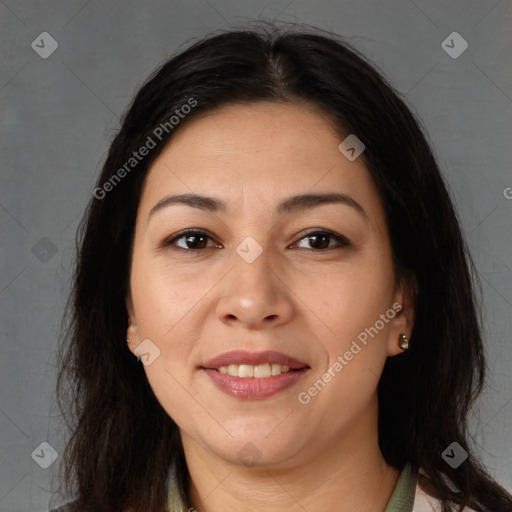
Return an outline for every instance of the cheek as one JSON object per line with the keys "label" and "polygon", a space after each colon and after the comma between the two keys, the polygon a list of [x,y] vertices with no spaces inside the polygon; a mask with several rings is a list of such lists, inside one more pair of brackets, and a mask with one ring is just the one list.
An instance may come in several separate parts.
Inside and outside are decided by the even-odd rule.
{"label": "cheek", "polygon": [[191,418],[200,417],[203,411],[199,410],[195,401],[191,399],[191,393],[185,390],[191,389],[187,374],[175,357],[173,359],[175,364],[170,364],[169,361],[156,360],[151,366],[145,367],[146,376],[148,381],[157,400],[166,412],[181,428],[185,427],[190,428]]}
{"label": "cheek", "polygon": [[363,261],[337,268],[313,281],[308,280],[300,285],[300,289],[304,290],[302,299],[315,314],[319,321],[320,328],[326,340],[330,340],[330,344],[342,348],[362,331],[371,326],[388,310],[391,305],[394,289],[394,276],[392,268],[386,264],[380,263],[386,258],[375,258],[374,261],[367,262]]}
{"label": "cheek", "polygon": [[348,268],[342,269],[326,278],[312,287],[309,304],[322,320],[322,334],[317,330],[318,343],[322,344],[326,354],[323,366],[315,374],[315,389],[309,388],[312,394],[323,395],[320,400],[335,406],[333,410],[339,411],[340,406],[348,415],[348,410],[363,408],[374,394],[387,356],[387,345],[390,323],[394,315],[385,314],[391,308],[394,289],[394,275],[390,259],[375,251]]}
{"label": "cheek", "polygon": [[135,314],[140,334],[146,337],[154,337],[161,340],[168,339],[171,333],[182,320],[186,320],[208,288],[208,283],[198,275],[193,278],[178,268],[171,268],[164,261],[155,259],[151,261],[143,256],[138,258],[134,257],[131,278],[131,289]]}
{"label": "cheek", "polygon": [[175,273],[166,272],[158,264],[144,265],[144,260],[134,258],[131,280],[131,287],[138,337],[140,341],[149,339],[156,348],[158,355],[150,365],[144,366],[144,371],[156,397],[168,414],[174,417],[174,413],[182,407],[186,407],[188,402],[184,389],[190,389],[189,365],[195,341],[199,336],[198,328],[199,322],[194,321],[194,305],[199,300],[194,287],[184,286],[182,281],[178,282]]}

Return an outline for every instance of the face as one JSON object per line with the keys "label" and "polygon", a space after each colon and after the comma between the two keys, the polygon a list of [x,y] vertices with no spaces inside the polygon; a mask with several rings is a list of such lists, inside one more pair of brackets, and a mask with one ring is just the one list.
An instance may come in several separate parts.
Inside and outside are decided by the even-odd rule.
{"label": "face", "polygon": [[375,431],[377,414],[376,389],[386,358],[400,353],[398,334],[412,332],[412,314],[405,287],[396,283],[384,212],[376,189],[360,157],[350,162],[338,148],[343,139],[323,113],[311,107],[260,102],[248,105],[229,105],[191,122],[178,133],[154,163],[146,179],[137,216],[130,281],[128,338],[132,350],[145,353],[143,369],[159,402],[179,426],[186,453],[197,449],[225,461],[242,464],[249,460],[274,468],[300,463],[352,440],[357,433]]}

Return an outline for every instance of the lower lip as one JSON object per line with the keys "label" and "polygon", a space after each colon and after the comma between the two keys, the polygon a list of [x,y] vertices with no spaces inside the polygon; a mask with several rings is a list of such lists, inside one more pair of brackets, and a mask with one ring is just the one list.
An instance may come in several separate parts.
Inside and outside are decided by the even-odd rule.
{"label": "lower lip", "polygon": [[294,385],[302,378],[309,368],[292,371],[269,377],[263,378],[241,378],[221,373],[215,370],[202,368],[203,370],[210,378],[218,389],[230,396],[241,399],[250,400],[254,400],[263,399],[274,395]]}

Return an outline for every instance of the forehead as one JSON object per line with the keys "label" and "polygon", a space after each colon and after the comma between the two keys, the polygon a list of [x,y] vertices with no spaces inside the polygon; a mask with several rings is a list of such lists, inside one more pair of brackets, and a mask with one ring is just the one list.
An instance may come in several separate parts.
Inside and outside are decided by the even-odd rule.
{"label": "forehead", "polygon": [[174,158],[200,162],[202,159],[214,157],[220,162],[232,160],[237,157],[243,158],[249,154],[253,158],[263,155],[268,162],[273,154],[275,162],[279,159],[280,154],[286,154],[288,159],[299,161],[306,157],[306,164],[314,153],[314,149],[320,145],[325,146],[334,143],[336,149],[341,137],[329,116],[311,105],[305,104],[266,102],[257,102],[246,104],[232,104],[210,111],[187,124],[183,129],[178,131],[160,157],[165,157],[166,153],[172,152]]}
{"label": "forehead", "polygon": [[146,177],[141,208],[146,214],[155,202],[168,193],[195,193],[219,196],[235,207],[241,198],[256,208],[262,208],[270,201],[279,201],[288,196],[310,192],[339,192],[351,195],[359,202],[375,201],[379,197],[361,157],[351,162],[337,149],[345,135],[335,127],[330,117],[319,109],[306,105],[259,102],[251,104],[235,104],[219,108],[187,123],[172,139],[153,164]]}

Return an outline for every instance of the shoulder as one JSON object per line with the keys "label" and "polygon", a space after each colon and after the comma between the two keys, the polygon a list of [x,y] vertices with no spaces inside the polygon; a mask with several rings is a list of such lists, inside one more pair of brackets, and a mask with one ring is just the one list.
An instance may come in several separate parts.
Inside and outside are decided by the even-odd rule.
{"label": "shoulder", "polygon": [[[414,502],[414,506],[412,512],[442,512],[441,502],[437,499],[427,494],[421,489],[419,485],[416,485],[416,489]],[[474,510],[467,507],[463,508],[463,512],[475,512]]]}

